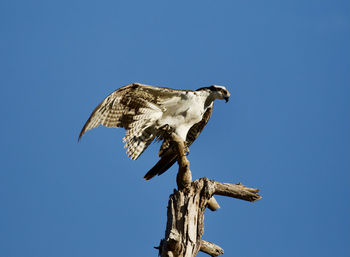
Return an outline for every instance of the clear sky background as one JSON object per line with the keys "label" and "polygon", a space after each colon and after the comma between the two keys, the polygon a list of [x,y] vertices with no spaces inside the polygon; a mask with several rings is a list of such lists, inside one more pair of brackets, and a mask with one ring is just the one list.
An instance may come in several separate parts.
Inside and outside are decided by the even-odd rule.
{"label": "clear sky background", "polygon": [[231,91],[231,102],[216,101],[211,120],[200,137],[191,148],[189,157],[194,178],[206,177],[222,182],[238,182],[261,189],[262,201],[251,203],[224,197],[216,197],[222,208],[216,212],[206,211],[204,238],[223,247],[226,256],[273,257],[350,257],[350,2],[346,0],[304,0],[282,1],[278,0],[122,1],[12,1],[2,0],[0,4],[0,97],[1,126],[0,131],[0,257],[31,257],[158,256],[155,247],[164,236],[168,197],[175,187],[176,167],[146,183],[142,177],[156,161],[159,144],[152,144],[137,161],[128,160],[122,141],[124,130],[99,128],[87,133],[78,145],[77,138],[80,130],[96,105],[115,89],[132,82],[183,89],[195,89],[213,84],[224,85]]}

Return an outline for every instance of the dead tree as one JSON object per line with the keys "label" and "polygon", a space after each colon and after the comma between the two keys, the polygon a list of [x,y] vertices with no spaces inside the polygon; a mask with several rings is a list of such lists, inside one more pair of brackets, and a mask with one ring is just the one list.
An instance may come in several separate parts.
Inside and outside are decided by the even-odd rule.
{"label": "dead tree", "polygon": [[224,253],[222,248],[215,244],[201,239],[204,232],[204,212],[206,207],[213,211],[220,208],[213,195],[222,195],[253,202],[262,198],[258,193],[259,189],[248,188],[239,183],[235,184],[222,183],[204,178],[199,179],[192,182],[191,172],[189,168],[189,162],[186,157],[184,142],[175,133],[171,133],[171,137],[175,147],[179,154],[178,157],[179,170],[177,176],[177,182],[178,190],[174,190],[174,193],[169,198],[167,214],[167,222],[165,238],[161,240],[160,245],[158,248],[160,257],[193,257],[197,255],[198,251],[202,251],[212,256],[217,256]]}

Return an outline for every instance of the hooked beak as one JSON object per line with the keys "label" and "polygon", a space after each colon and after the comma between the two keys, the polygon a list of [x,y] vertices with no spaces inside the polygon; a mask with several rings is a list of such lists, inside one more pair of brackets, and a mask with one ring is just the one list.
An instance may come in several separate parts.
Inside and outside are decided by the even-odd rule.
{"label": "hooked beak", "polygon": [[229,101],[229,97],[224,97],[225,102],[227,103]]}

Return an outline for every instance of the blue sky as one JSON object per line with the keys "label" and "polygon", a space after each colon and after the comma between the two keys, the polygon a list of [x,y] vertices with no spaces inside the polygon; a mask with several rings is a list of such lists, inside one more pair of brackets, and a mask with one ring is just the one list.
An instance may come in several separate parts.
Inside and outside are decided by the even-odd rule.
{"label": "blue sky", "polygon": [[0,134],[0,257],[68,257],[119,256],[121,248],[124,256],[157,256],[154,247],[164,235],[168,197],[175,187],[176,167],[146,183],[142,177],[156,161],[159,144],[152,144],[136,162],[128,159],[121,140],[125,132],[121,129],[99,128],[87,133],[78,145],[77,138],[81,128],[95,106],[112,91],[131,82],[185,89],[193,89],[214,84],[225,85],[232,94],[230,103],[216,102],[212,118],[199,139],[193,144],[189,157],[194,178],[207,177],[222,182],[238,182],[261,189],[262,200],[254,204],[234,199],[216,197],[222,208],[214,213],[206,212],[204,238],[225,248],[225,256],[288,257],[344,257],[350,255],[350,2],[337,0],[258,1],[254,0],[186,1],[10,1],[0,1],[0,91],[1,95],[0,112],[2,119]]}

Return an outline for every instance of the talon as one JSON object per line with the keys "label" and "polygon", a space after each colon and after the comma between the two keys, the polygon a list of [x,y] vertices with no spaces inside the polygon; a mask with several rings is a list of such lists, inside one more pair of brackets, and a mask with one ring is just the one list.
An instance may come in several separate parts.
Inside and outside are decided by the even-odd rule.
{"label": "talon", "polygon": [[168,133],[171,133],[175,131],[175,129],[170,126],[171,125],[166,124],[160,127],[159,128],[159,129],[164,131]]}

